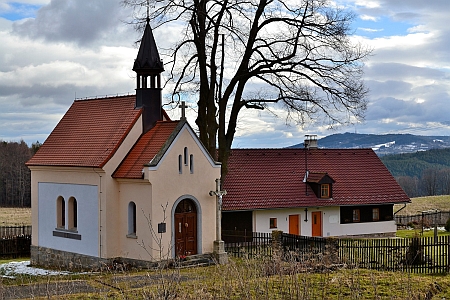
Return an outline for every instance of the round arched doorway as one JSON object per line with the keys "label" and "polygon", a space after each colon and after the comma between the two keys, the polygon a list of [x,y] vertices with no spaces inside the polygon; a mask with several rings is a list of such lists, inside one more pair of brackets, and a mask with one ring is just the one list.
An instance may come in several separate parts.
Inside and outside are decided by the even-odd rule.
{"label": "round arched doorway", "polygon": [[175,251],[177,256],[185,256],[197,254],[197,212],[195,203],[189,199],[185,199],[179,202],[175,210],[174,218],[175,238]]}

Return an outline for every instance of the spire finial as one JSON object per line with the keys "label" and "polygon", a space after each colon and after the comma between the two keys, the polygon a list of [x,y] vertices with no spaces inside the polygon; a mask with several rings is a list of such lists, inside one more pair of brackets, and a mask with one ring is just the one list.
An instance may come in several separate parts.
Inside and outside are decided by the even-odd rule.
{"label": "spire finial", "polygon": [[148,25],[149,23],[149,19],[150,21],[149,14],[149,0],[147,0],[147,18],[146,19]]}

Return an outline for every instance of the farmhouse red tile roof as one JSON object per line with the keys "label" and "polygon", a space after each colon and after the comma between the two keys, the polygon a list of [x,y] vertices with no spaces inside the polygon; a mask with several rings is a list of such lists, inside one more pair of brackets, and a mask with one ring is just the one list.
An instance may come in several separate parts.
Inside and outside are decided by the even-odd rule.
{"label": "farmhouse red tile roof", "polygon": [[114,178],[131,178],[137,179],[142,178],[143,174],[142,172],[144,165],[150,163],[154,157],[158,154],[166,142],[171,142],[169,138],[176,128],[180,121],[162,121],[156,123],[155,127],[154,127],[146,133],[142,135],[127,155],[113,175]]}
{"label": "farmhouse red tile roof", "polygon": [[[228,173],[223,183],[223,188],[227,191],[227,195],[223,197],[223,207],[224,211],[235,210],[247,210],[277,208],[333,206],[375,204],[402,203],[410,200],[378,157],[371,149],[233,149],[228,162]],[[332,186],[333,199],[318,199],[308,184],[303,182],[307,165],[309,171],[313,173],[327,173],[335,182]]]}
{"label": "farmhouse red tile roof", "polygon": [[319,183],[327,174],[328,173],[317,173],[309,172],[307,179],[307,182]]}

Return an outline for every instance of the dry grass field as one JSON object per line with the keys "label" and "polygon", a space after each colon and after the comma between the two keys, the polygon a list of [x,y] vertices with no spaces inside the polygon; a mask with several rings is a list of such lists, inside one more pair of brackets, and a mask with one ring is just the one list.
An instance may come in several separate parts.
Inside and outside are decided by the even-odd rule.
{"label": "dry grass field", "polygon": [[444,275],[429,275],[394,272],[387,272],[341,267],[331,269],[323,268],[324,264],[320,263],[320,268],[314,270],[309,261],[301,262],[293,261],[289,262],[261,257],[257,259],[231,259],[227,265],[179,269],[166,269],[118,272],[112,271],[54,276],[34,276],[17,274],[13,277],[0,277],[0,298],[5,299],[67,299],[121,299],[125,300],[132,299],[203,299],[324,299],[333,300],[360,299],[420,300],[425,299],[435,300],[449,299],[449,277]]}
{"label": "dry grass field", "polygon": [[[411,203],[407,204],[406,208],[403,209],[397,214],[402,215],[413,215],[418,214],[422,211],[437,209],[441,211],[450,211],[450,195],[442,195],[440,196],[433,196],[413,198],[411,199]],[[398,205],[394,205],[394,211],[397,211],[404,206],[400,204],[396,204]]]}
{"label": "dry grass field", "polygon": [[31,225],[31,208],[16,208],[4,207],[0,207],[0,226],[12,226]]}

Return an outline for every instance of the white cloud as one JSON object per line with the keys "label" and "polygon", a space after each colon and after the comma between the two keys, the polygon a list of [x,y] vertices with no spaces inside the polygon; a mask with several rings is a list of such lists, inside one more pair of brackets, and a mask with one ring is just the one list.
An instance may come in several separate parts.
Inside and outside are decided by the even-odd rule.
{"label": "white cloud", "polygon": [[379,18],[377,17],[366,15],[360,15],[360,18],[363,20],[367,20],[376,22]]}
{"label": "white cloud", "polygon": [[359,27],[358,29],[363,31],[370,32],[380,32],[384,30],[382,29],[377,29],[369,28],[365,28]]}
{"label": "white cloud", "polygon": [[[131,69],[137,50],[132,44],[141,36],[133,28],[121,22],[129,17],[129,12],[121,7],[119,1],[103,0],[28,0],[14,2],[21,4],[43,5],[41,9],[33,12],[37,17],[13,22],[0,18],[0,139],[11,140],[43,141],[76,97],[84,97],[134,92],[134,73]],[[287,127],[285,114],[277,107],[272,108],[273,114],[267,111],[246,111],[240,117],[234,146],[247,147],[281,147],[302,143],[305,134],[317,134],[321,136],[344,131],[355,131],[365,133],[385,133],[405,130],[417,134],[441,134],[450,135],[448,111],[450,83],[450,58],[447,53],[450,46],[450,31],[447,24],[450,2],[446,0],[435,0],[432,5],[421,0],[379,0],[375,1],[351,0],[335,0],[340,5],[354,9],[362,20],[377,22],[380,28],[359,28],[366,32],[383,32],[384,38],[353,37],[375,50],[366,63],[364,78],[371,91],[366,121],[349,127],[336,126],[331,132],[326,124],[314,123],[304,127],[293,125]],[[154,29],[154,34],[161,51],[176,42],[185,25],[173,24]],[[195,108],[196,96],[192,98],[193,105],[188,111],[188,120],[195,127]],[[11,1],[0,0],[0,12],[14,8]],[[391,35],[388,26],[394,26],[400,21],[404,28]],[[168,112],[174,118],[179,118],[179,109]],[[235,66],[227,66],[228,71]],[[231,56],[238,53],[226,53]]]}
{"label": "white cloud", "polygon": [[380,7],[380,3],[377,1],[359,0],[355,0],[357,1],[354,1],[357,6],[359,6],[367,8],[376,8]]}

